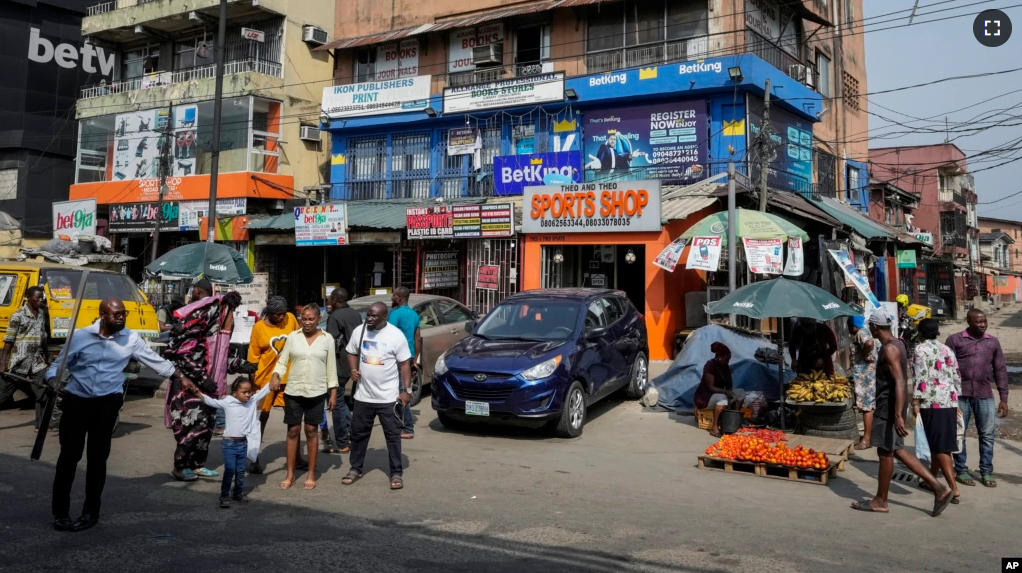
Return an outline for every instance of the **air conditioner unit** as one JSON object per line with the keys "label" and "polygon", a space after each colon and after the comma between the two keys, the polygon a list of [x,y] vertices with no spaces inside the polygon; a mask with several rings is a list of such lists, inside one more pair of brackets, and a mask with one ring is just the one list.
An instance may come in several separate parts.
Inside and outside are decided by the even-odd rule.
{"label": "air conditioner unit", "polygon": [[478,66],[485,65],[490,65],[501,64],[503,60],[503,45],[498,43],[473,48],[472,57],[473,64]]}
{"label": "air conditioner unit", "polygon": [[321,131],[319,128],[312,126],[300,126],[300,139],[306,141],[321,142]]}
{"label": "air conditioner unit", "polygon": [[327,31],[316,26],[306,25],[303,28],[303,41],[310,44],[323,45],[327,43],[328,39],[328,35]]}
{"label": "air conditioner unit", "polygon": [[800,64],[789,65],[788,75],[796,80],[812,87],[812,74],[807,66]]}

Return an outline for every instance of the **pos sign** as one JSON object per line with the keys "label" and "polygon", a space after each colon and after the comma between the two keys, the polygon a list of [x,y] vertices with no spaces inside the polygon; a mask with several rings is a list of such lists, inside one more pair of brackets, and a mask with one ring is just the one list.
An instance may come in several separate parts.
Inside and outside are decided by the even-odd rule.
{"label": "pos sign", "polygon": [[524,191],[522,229],[523,233],[649,232],[661,230],[661,189],[659,180],[645,180],[598,183],[584,183],[568,185],[534,186],[526,187]]}

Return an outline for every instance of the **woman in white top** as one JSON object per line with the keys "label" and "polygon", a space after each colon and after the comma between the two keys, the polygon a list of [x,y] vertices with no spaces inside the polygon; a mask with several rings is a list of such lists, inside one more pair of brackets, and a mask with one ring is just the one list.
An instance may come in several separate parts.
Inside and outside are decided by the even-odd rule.
{"label": "woman in white top", "polygon": [[270,384],[273,391],[279,390],[281,377],[287,374],[288,380],[284,393],[284,421],[287,426],[287,476],[280,484],[280,489],[289,489],[294,483],[294,470],[299,447],[300,427],[304,418],[304,429],[308,446],[309,473],[303,488],[309,490],[316,488],[315,472],[319,438],[318,429],[324,419],[324,403],[332,411],[336,402],[337,379],[335,342],[331,335],[319,329],[320,311],[318,305],[310,304],[302,309],[300,320],[301,330],[292,332],[288,337],[274,369]]}

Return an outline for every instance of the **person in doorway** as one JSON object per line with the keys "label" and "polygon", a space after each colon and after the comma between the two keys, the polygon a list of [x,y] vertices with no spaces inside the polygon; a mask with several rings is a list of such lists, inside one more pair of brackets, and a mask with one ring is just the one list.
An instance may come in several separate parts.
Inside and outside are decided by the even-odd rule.
{"label": "person in doorway", "polygon": [[[207,395],[219,397],[225,395],[229,344],[235,308],[242,302],[238,292],[212,296],[212,286],[208,280],[200,279],[192,289],[192,302],[173,313],[179,323],[172,332],[170,344],[165,356]],[[179,481],[193,481],[199,477],[216,478],[220,473],[204,467],[208,456],[208,449],[215,425],[215,411],[203,403],[202,398],[180,384],[172,384],[167,393],[165,408],[165,425],[173,431],[177,445],[174,455],[172,476]]]}
{"label": "person in doorway", "polygon": [[798,373],[810,373],[815,370],[822,370],[829,376],[834,376],[833,355],[837,348],[837,342],[835,334],[827,325],[810,318],[801,318],[792,331],[789,350],[793,369]]}
{"label": "person in doorway", "polygon": [[348,305],[348,292],[342,288],[337,288],[331,292],[328,300],[330,312],[327,322],[327,332],[334,338],[336,346],[338,383],[338,399],[332,413],[334,428],[334,443],[327,453],[346,453],[350,451],[350,438],[351,412],[344,398],[346,385],[351,376],[351,369],[348,362],[345,349],[354,331],[363,323],[359,313]]}
{"label": "person in doorway", "polygon": [[[47,329],[45,313],[46,303],[45,293],[42,287],[32,286],[26,290],[24,305],[11,316],[3,340],[4,344],[0,357],[0,405],[11,398],[16,390],[20,390],[35,400],[35,432],[39,431],[46,395],[46,391],[43,385],[43,374],[49,365],[49,355],[47,347]],[[7,372],[21,379],[3,376]]]}
{"label": "person in doorway", "polygon": [[[422,341],[420,329],[420,317],[408,304],[410,293],[408,287],[400,286],[394,290],[392,297],[392,307],[388,316],[388,322],[398,328],[405,336],[413,359],[411,365],[413,377],[415,376],[421,367],[420,362],[420,354],[422,347]],[[415,421],[410,401],[403,409],[401,439],[414,439],[414,425]],[[413,389],[409,386],[403,389],[412,396]]]}
{"label": "person in doorway", "polygon": [[704,365],[701,381],[695,392],[694,401],[695,408],[700,409],[713,408],[713,420],[710,433],[713,437],[721,436],[720,421],[720,416],[723,410],[729,407],[737,408],[743,403],[745,396],[744,390],[734,390],[731,370],[729,364],[732,355],[730,349],[721,342],[715,342],[709,347],[715,356]]}
{"label": "person in doorway", "polygon": [[848,317],[848,324],[849,332],[852,336],[852,350],[851,357],[855,395],[855,407],[862,412],[864,428],[863,434],[855,449],[862,450],[870,448],[872,427],[875,405],[876,383],[876,365],[878,354],[878,347],[869,330],[865,328],[865,321],[862,315]]}
{"label": "person in doorway", "polygon": [[[939,333],[939,322],[933,319],[924,319],[919,325],[919,342],[916,346],[913,362],[914,412],[921,419],[932,460],[930,470],[935,476],[940,470],[954,492],[952,503],[958,503],[959,494],[953,466],[952,454],[958,450],[957,430],[958,420],[962,415],[958,408],[958,395],[961,390],[961,381],[956,358],[952,350],[937,340]],[[921,487],[928,489],[926,482],[922,482]]]}
{"label": "person in doorway", "polygon": [[[101,302],[99,320],[88,327],[80,329],[46,372],[45,379],[52,386],[59,365],[66,359],[66,369],[70,376],[63,405],[60,433],[60,453],[57,461],[52,493],[53,526],[59,531],[83,531],[96,525],[99,519],[102,493],[106,477],[106,464],[110,451],[112,434],[123,400],[123,370],[131,359],[137,360],[164,377],[170,377],[176,385],[194,389],[192,382],[170,362],[160,357],[135,333],[125,327],[127,312],[119,299],[109,298]],[[81,517],[73,522],[69,516],[71,491],[77,466],[87,446],[88,456],[85,491],[86,496]]]}
{"label": "person in doorway", "polygon": [[[993,474],[993,460],[995,403],[991,386],[996,385],[1000,401],[996,409],[996,416],[1002,418],[1008,416],[1008,380],[1005,358],[998,340],[987,333],[987,316],[979,309],[971,309],[967,315],[968,328],[963,332],[949,336],[945,344],[955,353],[958,362],[962,388],[957,400],[967,429],[971,419],[975,418],[979,441],[980,459],[979,463],[980,481],[985,487],[997,487]],[[963,441],[960,452],[954,455],[956,478],[963,485],[974,486],[975,482],[968,471],[966,446]]]}
{"label": "person in doorway", "polygon": [[307,439],[309,472],[304,483],[305,491],[316,488],[316,461],[319,437],[318,428],[325,418],[324,405],[332,411],[336,404],[338,383],[336,369],[335,341],[329,334],[318,328],[321,315],[319,305],[309,304],[302,309],[300,322],[301,330],[291,333],[288,337],[273,372],[271,380],[271,390],[279,390],[282,377],[287,373],[289,381],[284,392],[285,408],[284,422],[287,426],[287,475],[279,485],[280,489],[288,489],[293,485],[301,431],[304,421],[304,432]]}
{"label": "person in doorway", "polygon": [[876,410],[873,420],[871,445],[877,448],[880,460],[877,495],[872,499],[851,503],[851,509],[868,512],[889,513],[888,498],[890,484],[894,471],[894,460],[898,459],[922,480],[928,484],[934,493],[933,517],[939,516],[953,499],[952,489],[942,485],[916,457],[904,448],[904,437],[908,435],[904,417],[907,404],[905,376],[908,370],[907,354],[903,341],[894,337],[891,330],[892,319],[880,310],[871,315],[869,321],[872,335],[881,345],[877,367]]}
{"label": "person in doorway", "polygon": [[390,489],[403,489],[403,466],[401,453],[400,423],[396,410],[408,404],[412,396],[402,389],[410,387],[411,371],[409,362],[412,356],[404,333],[387,321],[388,311],[385,304],[378,302],[370,306],[365,324],[356,328],[346,348],[353,381],[358,383],[355,395],[351,434],[352,438],[351,468],[342,480],[342,484],[351,485],[363,477],[363,466],[374,421],[379,418],[386,440],[389,458]]}
{"label": "person in doorway", "polygon": [[[289,335],[300,328],[298,322],[293,314],[288,311],[289,305],[284,297],[275,295],[269,298],[264,314],[264,318],[254,325],[250,340],[247,360],[257,366],[253,381],[256,391],[269,385],[281,352]],[[271,410],[278,400],[283,401],[282,391],[272,392],[262,401],[259,419],[260,423],[260,435],[264,434]],[[248,473],[255,474],[264,473],[256,451],[256,460],[249,465]],[[300,447],[296,467],[300,471],[308,468],[307,464],[300,454]],[[280,387],[285,390],[288,376],[286,371],[281,378]]]}

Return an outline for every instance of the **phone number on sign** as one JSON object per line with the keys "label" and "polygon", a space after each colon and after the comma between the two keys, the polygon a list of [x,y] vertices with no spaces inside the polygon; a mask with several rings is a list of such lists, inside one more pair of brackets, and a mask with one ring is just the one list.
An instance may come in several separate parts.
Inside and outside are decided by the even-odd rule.
{"label": "phone number on sign", "polygon": [[630,218],[603,218],[599,219],[565,219],[543,220],[540,223],[541,227],[547,228],[560,227],[604,227],[611,226],[615,227],[622,226],[630,226],[632,221]]}

